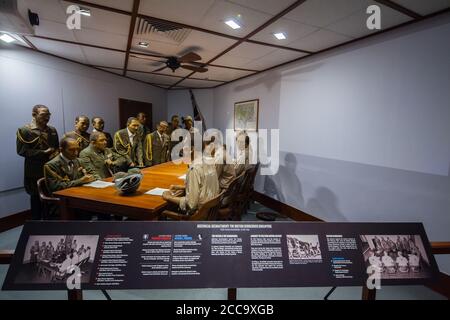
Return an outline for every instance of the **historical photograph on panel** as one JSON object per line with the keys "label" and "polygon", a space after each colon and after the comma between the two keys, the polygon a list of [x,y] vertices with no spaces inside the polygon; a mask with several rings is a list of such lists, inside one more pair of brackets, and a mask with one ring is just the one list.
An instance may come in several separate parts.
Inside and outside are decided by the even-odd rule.
{"label": "historical photograph on panel", "polygon": [[290,263],[307,263],[311,262],[314,263],[318,263],[322,262],[322,258],[318,235],[286,235],[287,241],[288,252]]}
{"label": "historical photograph on panel", "polygon": [[361,235],[363,254],[367,267],[371,265],[379,269],[381,274],[381,279],[397,279],[426,278],[431,277],[430,264],[422,241],[420,235]]}
{"label": "historical photograph on panel", "polygon": [[28,239],[22,264],[15,280],[16,283],[31,284],[42,284],[65,283],[71,275],[76,273],[81,278],[79,283],[85,283],[89,282],[90,277],[93,272],[93,264],[99,237],[96,235],[32,235]]}

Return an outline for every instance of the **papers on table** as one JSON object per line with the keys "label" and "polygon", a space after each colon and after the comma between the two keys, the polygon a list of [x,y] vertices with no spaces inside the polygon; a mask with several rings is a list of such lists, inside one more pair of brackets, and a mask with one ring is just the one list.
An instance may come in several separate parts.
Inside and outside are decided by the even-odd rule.
{"label": "papers on table", "polygon": [[163,192],[167,191],[170,189],[159,188],[155,188],[153,189],[148,191],[144,194],[153,195],[161,196],[163,193]]}
{"label": "papers on table", "polygon": [[84,185],[84,186],[96,188],[104,188],[115,185],[111,182],[107,182],[99,180]]}
{"label": "papers on table", "polygon": [[186,174],[183,175],[178,177],[178,179],[186,180]]}

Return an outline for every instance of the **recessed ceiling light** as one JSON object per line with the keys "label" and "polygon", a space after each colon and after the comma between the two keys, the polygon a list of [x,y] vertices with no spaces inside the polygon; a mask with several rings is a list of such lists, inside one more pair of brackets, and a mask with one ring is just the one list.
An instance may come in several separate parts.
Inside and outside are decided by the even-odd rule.
{"label": "recessed ceiling light", "polygon": [[274,35],[278,40],[282,40],[286,39],[286,35],[283,33],[274,33]]}
{"label": "recessed ceiling light", "polygon": [[91,16],[91,12],[90,9],[82,7],[80,7],[78,11],[78,13],[82,14],[80,15]]}
{"label": "recessed ceiling light", "polygon": [[15,39],[8,34],[4,34],[0,36],[0,39],[5,42],[8,43],[14,42],[17,39]]}
{"label": "recessed ceiling light", "polygon": [[147,42],[140,42],[137,44],[141,47],[147,48],[149,45],[149,43]]}
{"label": "recessed ceiling light", "polygon": [[224,24],[226,24],[233,29],[238,29],[242,27],[233,20],[228,20],[224,22],[226,23]]}

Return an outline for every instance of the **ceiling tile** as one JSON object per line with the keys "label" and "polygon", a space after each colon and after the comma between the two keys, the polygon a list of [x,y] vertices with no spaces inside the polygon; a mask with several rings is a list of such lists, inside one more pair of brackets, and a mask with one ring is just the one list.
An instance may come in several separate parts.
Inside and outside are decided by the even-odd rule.
{"label": "ceiling tile", "polygon": [[177,78],[158,75],[142,73],[132,72],[127,72],[127,76],[136,79],[147,82],[159,84],[166,84],[171,85],[175,83],[181,79]]}
{"label": "ceiling tile", "polygon": [[190,79],[186,79],[179,83],[180,86],[194,88],[202,88],[213,87],[219,84],[219,83],[209,81],[201,80]]}
{"label": "ceiling tile", "polygon": [[77,42],[85,43],[95,45],[122,50],[126,50],[127,46],[127,36],[122,35],[89,29],[80,29],[82,30],[77,30],[73,32]]}
{"label": "ceiling tile", "polygon": [[277,14],[295,2],[295,0],[275,0],[277,1],[271,0],[225,0],[228,2],[240,5],[244,7],[265,13],[273,15]]}
{"label": "ceiling tile", "polygon": [[35,26],[35,35],[42,36],[59,39],[71,41],[76,41],[73,31],[69,30],[64,23],[55,22],[50,20],[40,19],[40,23],[39,26]]}
{"label": "ceiling tile", "polygon": [[[355,38],[358,38],[367,35],[371,33],[375,33],[410,20],[412,20],[412,18],[390,8],[373,1],[361,1],[365,3],[364,7],[357,12],[337,22],[326,27],[326,29],[342,34]],[[374,3],[379,6],[381,10],[381,30],[369,30],[366,25],[366,22],[369,15],[366,12],[366,8]]]}
{"label": "ceiling tile", "polygon": [[67,18],[66,11],[66,7],[74,3],[68,3],[57,0],[35,0],[31,1],[27,1],[26,6],[33,12],[38,13],[40,20],[48,20],[65,24]]}
{"label": "ceiling tile", "polygon": [[324,27],[345,17],[348,16],[362,7],[361,0],[308,0],[284,16],[295,21],[313,26]]}
{"label": "ceiling tile", "polygon": [[123,70],[119,69],[103,68],[99,68],[99,69],[107,71],[113,73],[120,75],[124,74],[123,73]]}
{"label": "ceiling tile", "polygon": [[197,25],[209,8],[214,2],[214,0],[182,0],[184,1],[176,0],[141,0],[139,9],[139,13],[150,16],[190,25]]}
{"label": "ceiling tile", "polygon": [[[131,19],[131,16],[116,13],[91,7],[87,5],[84,6],[90,8],[91,12],[91,16],[89,17],[81,15],[81,29],[85,28],[90,29],[123,35],[128,36]],[[66,5],[73,4],[73,3],[62,1],[63,8]]]}
{"label": "ceiling tile", "polygon": [[160,59],[151,57],[141,56],[136,57],[132,54],[131,53],[129,57],[128,68],[129,70],[150,71],[156,70],[164,65],[164,62],[160,62],[157,60],[162,60]]}
{"label": "ceiling tile", "polygon": [[[236,41],[231,39],[218,36],[198,31],[192,30],[188,37],[181,43],[185,47],[198,48],[200,51],[194,51],[200,54],[201,51],[208,51],[212,52],[217,53],[221,52],[235,43]],[[207,61],[204,58],[203,61]]]}
{"label": "ceiling tile", "polygon": [[273,47],[266,46],[250,43],[245,42],[230,51],[229,54],[235,56],[250,59],[256,59],[275,51],[277,49]]}
{"label": "ceiling tile", "polygon": [[255,60],[251,62],[247,65],[248,68],[253,69],[263,70],[283,63],[289,61],[308,55],[306,54],[292,51],[288,50],[278,49],[277,50],[265,56]]}
{"label": "ceiling tile", "polygon": [[[154,40],[150,41],[146,38],[134,36],[132,42],[132,51],[137,51],[146,52],[152,54],[160,55],[165,56],[177,56],[180,49],[179,45],[175,44],[171,44],[166,42],[162,42]],[[138,47],[138,43],[142,41],[145,42],[149,42],[149,46],[146,48]]]}
{"label": "ceiling tile", "polygon": [[420,0],[392,0],[396,3],[419,14],[423,15],[427,15],[450,7],[450,0],[426,0],[428,1]]}
{"label": "ceiling tile", "polygon": [[311,51],[317,51],[343,43],[352,40],[352,38],[344,35],[338,34],[334,32],[323,29],[321,29],[307,36],[289,44],[288,46],[291,47]]}
{"label": "ceiling tile", "polygon": [[[225,1],[216,1],[204,16],[200,24],[201,27],[234,36],[243,37],[262,25],[272,17],[271,15],[257,11]],[[233,29],[223,23],[229,19],[233,19],[241,25],[240,29]]]}
{"label": "ceiling tile", "polygon": [[[234,79],[238,78],[251,74],[255,73],[253,72],[244,71],[238,70],[230,69],[215,67],[208,66],[208,71],[204,73],[196,73],[191,77],[202,79],[219,80],[226,81],[230,81]],[[215,83],[219,85],[220,82]]]}
{"label": "ceiling tile", "polygon": [[38,50],[56,55],[62,57],[73,60],[83,63],[87,63],[86,59],[80,46],[78,45],[63,43],[57,43],[53,41],[38,38],[28,37],[29,40],[36,46]]}
{"label": "ceiling tile", "polygon": [[133,4],[133,0],[88,0],[88,2],[89,2],[117,9],[124,10],[130,12],[132,11]]}
{"label": "ceiling tile", "polygon": [[125,59],[125,54],[123,53],[100,49],[90,47],[82,46],[82,50],[84,53],[89,64],[94,65],[98,65],[108,67],[112,67],[123,68]]}
{"label": "ceiling tile", "polygon": [[231,53],[226,53],[226,54],[222,56],[213,62],[213,64],[242,68],[246,68],[247,64],[252,61],[252,59],[239,57],[234,55],[229,54]]}
{"label": "ceiling tile", "polygon": [[[290,42],[294,41],[311,33],[319,29],[318,28],[303,24],[287,19],[281,18],[281,19],[270,25],[255,35],[250,39],[268,43],[285,46]],[[274,33],[280,33],[280,32],[284,33],[287,39],[279,40],[275,38]]]}

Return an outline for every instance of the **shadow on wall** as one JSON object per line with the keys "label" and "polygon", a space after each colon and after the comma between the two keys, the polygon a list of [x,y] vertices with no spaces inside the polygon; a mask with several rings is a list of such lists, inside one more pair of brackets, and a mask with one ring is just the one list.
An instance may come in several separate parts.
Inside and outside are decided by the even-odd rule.
{"label": "shadow on wall", "polygon": [[291,153],[286,153],[284,160],[285,165],[280,165],[278,173],[272,176],[266,176],[264,183],[264,193],[269,196],[279,201],[298,208],[304,208],[304,201],[301,182],[296,173],[298,163],[295,155]]}
{"label": "shadow on wall", "polygon": [[320,187],[315,191],[314,196],[307,201],[306,206],[303,194],[301,181],[297,172],[298,164],[298,158],[292,153],[286,153],[284,160],[284,165],[280,165],[278,173],[272,176],[265,176],[263,190],[266,195],[284,203],[302,210],[311,215],[328,222],[342,222],[347,220],[340,211],[337,197],[331,190],[325,187]]}
{"label": "shadow on wall", "polygon": [[[237,92],[253,88],[259,85],[263,84],[270,91],[274,85],[279,84],[282,76],[285,77],[311,72],[317,69],[323,65],[322,61],[320,63],[315,63],[304,67],[300,67],[290,71],[286,72],[279,71],[279,70],[271,72],[265,72],[263,76],[257,78],[253,81],[236,87],[234,91],[238,91]],[[295,82],[299,82],[297,79]]]}
{"label": "shadow on wall", "polygon": [[306,212],[327,222],[343,222],[347,220],[340,211],[338,204],[338,200],[335,194],[329,189],[325,187],[319,187],[315,192],[313,198],[309,199],[306,205]]}

